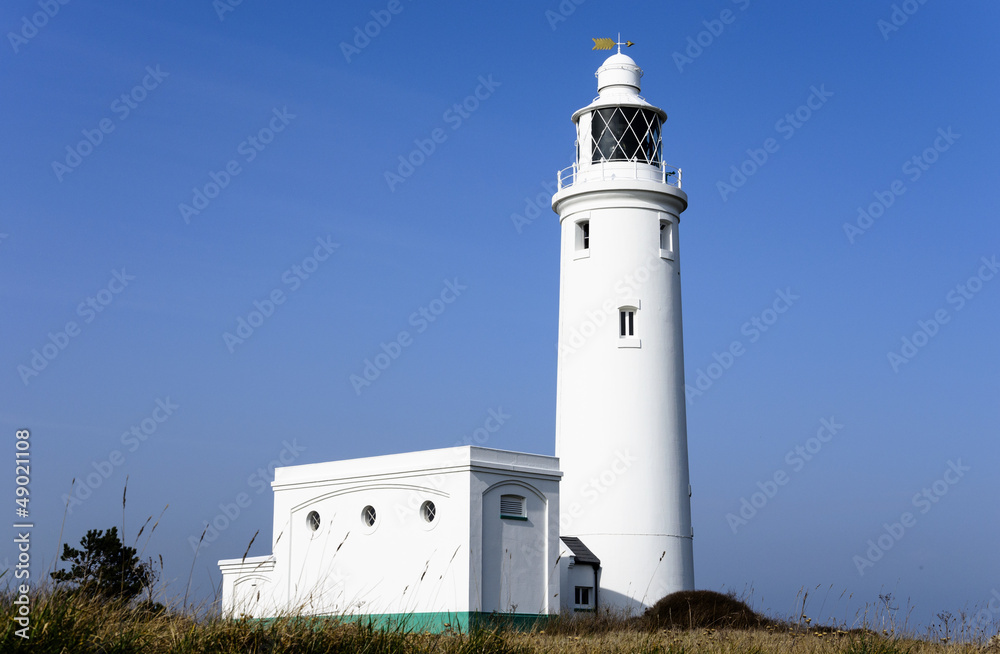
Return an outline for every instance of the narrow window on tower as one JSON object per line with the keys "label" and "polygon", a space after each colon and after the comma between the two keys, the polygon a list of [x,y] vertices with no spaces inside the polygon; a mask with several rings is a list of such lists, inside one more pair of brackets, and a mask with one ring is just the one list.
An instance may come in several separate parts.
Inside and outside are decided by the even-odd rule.
{"label": "narrow window on tower", "polygon": [[638,304],[638,300],[633,300],[634,304],[630,304],[619,307],[619,331],[618,348],[637,348],[641,347],[641,340],[637,337],[636,324],[636,314],[639,308]]}
{"label": "narrow window on tower", "polygon": [[661,218],[659,228],[659,245],[661,258],[665,258],[671,260],[675,259],[675,225],[671,221]]}
{"label": "narrow window on tower", "polygon": [[590,224],[588,219],[576,221],[575,240],[575,253],[574,258],[578,259],[581,258],[589,257],[590,233]]}
{"label": "narrow window on tower", "polygon": [[620,337],[630,337],[634,336],[634,309],[630,308],[625,308],[620,310]]}

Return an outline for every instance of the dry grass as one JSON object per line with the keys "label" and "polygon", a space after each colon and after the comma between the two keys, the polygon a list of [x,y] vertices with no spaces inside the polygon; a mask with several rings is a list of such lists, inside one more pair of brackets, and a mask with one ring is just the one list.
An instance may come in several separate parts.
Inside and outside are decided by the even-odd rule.
{"label": "dry grass", "polygon": [[[188,610],[152,610],[111,604],[82,596],[45,589],[31,597],[31,639],[26,641],[16,636],[14,597],[8,593],[0,595],[0,652],[22,651],[83,654],[93,652],[129,654],[204,653],[307,654],[315,652],[486,654],[628,652],[737,654],[774,652],[784,654],[1000,654],[1000,645],[989,648],[975,644],[951,644],[880,635],[868,630],[804,629],[765,619],[755,629],[711,628],[662,629],[647,618],[625,619],[609,614],[558,617],[534,633],[482,629],[469,634],[415,634],[340,623],[333,620],[288,617],[267,621],[225,619]],[[701,605],[714,607],[715,611],[689,610],[688,619],[699,613],[708,622],[733,614],[734,599],[721,600],[712,593],[701,598]]]}
{"label": "dry grass", "polygon": [[510,642],[525,646],[530,652],[552,652],[562,654],[580,654],[587,652],[625,653],[644,652],[670,654],[692,653],[717,654],[747,654],[758,653],[807,654],[981,654],[987,650],[975,644],[948,644],[906,639],[894,639],[862,631],[825,633],[817,631],[802,632],[767,628],[751,630],[723,629],[666,630],[651,633],[638,631],[615,631],[585,636],[538,634],[513,634],[507,637]]}

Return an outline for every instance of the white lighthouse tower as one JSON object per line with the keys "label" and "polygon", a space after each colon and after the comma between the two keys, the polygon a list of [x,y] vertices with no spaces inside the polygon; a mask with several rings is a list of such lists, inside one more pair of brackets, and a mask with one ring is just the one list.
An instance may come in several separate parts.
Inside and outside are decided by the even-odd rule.
{"label": "white lighthouse tower", "polygon": [[597,71],[599,97],[571,116],[577,128],[576,163],[559,174],[559,188],[551,201],[561,223],[561,243],[556,450],[562,468],[560,521],[561,535],[579,538],[601,562],[598,605],[638,612],[670,592],[694,588],[683,362],[678,224],[688,200],[681,188],[681,170],[663,163],[661,129],[667,114],[639,96],[642,70],[620,51],[609,57]]}

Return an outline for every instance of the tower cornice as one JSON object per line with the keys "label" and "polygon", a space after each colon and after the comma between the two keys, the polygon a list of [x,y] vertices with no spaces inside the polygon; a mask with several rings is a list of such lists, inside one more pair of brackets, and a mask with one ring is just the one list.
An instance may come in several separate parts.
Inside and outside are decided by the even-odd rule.
{"label": "tower cornice", "polygon": [[580,183],[560,189],[552,198],[552,208],[562,218],[577,211],[604,208],[638,208],[662,211],[667,204],[678,215],[688,207],[688,195],[678,187],[658,182],[635,180],[622,181],[610,180]]}

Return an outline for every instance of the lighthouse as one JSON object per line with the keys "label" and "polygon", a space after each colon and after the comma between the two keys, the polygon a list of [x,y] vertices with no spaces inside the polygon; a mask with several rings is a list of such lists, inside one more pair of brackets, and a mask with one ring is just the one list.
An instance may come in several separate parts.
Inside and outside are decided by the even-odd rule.
{"label": "lighthouse", "polygon": [[661,136],[667,113],[639,96],[642,71],[620,48],[597,71],[598,98],[572,115],[576,128],[576,160],[558,175],[558,189],[551,201],[561,226],[556,427],[555,452],[563,472],[560,488],[560,534],[583,542],[601,563],[598,585],[599,606],[638,613],[668,593],[694,588],[692,540],[684,384],[678,222],[689,201],[682,188],[681,169],[665,164]]}
{"label": "lighthouse", "polygon": [[[670,593],[694,588],[683,363],[678,224],[687,204],[679,168],[664,163],[661,133],[667,114],[640,97],[641,68],[619,50],[597,70],[599,97],[572,115],[577,130],[575,163],[560,172],[552,206],[561,223],[561,241],[555,457],[466,445],[442,449],[277,467],[274,472],[271,554],[221,560],[223,613],[230,616],[327,615],[418,631],[466,630],[499,619],[527,625],[561,612],[611,609],[636,614]],[[485,426],[503,424],[503,415],[491,410]]]}

